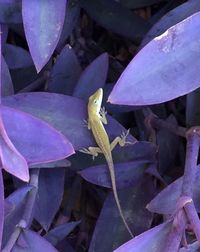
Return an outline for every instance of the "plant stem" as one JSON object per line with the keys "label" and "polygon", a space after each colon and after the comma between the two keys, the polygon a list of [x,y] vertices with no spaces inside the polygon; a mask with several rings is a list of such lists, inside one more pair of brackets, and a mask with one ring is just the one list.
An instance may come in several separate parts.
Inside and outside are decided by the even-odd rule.
{"label": "plant stem", "polygon": [[182,190],[182,194],[183,196],[187,196],[192,198],[193,192],[193,187],[195,182],[196,170],[199,148],[199,137],[197,133],[196,134],[195,129],[191,128],[188,132],[187,134],[187,138],[186,157],[185,166],[183,179]]}
{"label": "plant stem", "polygon": [[[195,182],[197,162],[198,157],[200,140],[199,135],[199,127],[193,127],[187,131],[186,136],[187,141],[185,166],[183,180],[182,189],[182,193],[178,203],[181,202],[181,206],[177,206],[177,211],[173,222],[172,229],[167,240],[165,252],[178,251],[188,220],[198,240],[200,241],[200,221],[194,205],[192,200],[193,192],[193,187]],[[181,218],[178,217],[181,213]],[[183,201],[184,198],[188,200]],[[177,222],[178,224],[178,230],[177,227]],[[173,248],[172,246],[173,243]]]}
{"label": "plant stem", "polygon": [[2,168],[0,168],[0,202],[1,206],[0,211],[0,250],[1,248],[2,234],[3,230],[4,216],[4,206],[3,208],[4,202],[4,185],[3,181]]}
{"label": "plant stem", "polygon": [[[200,139],[198,134],[199,128],[200,127],[193,127],[188,131],[187,136],[187,150],[186,155],[185,170],[183,180],[182,191],[182,195],[190,197],[192,200],[193,194],[193,187],[195,182],[197,162],[198,158]],[[192,201],[185,204],[184,207],[187,217],[196,236],[199,242],[200,240],[200,221],[194,205],[193,201]]]}
{"label": "plant stem", "polygon": [[31,172],[29,185],[33,187],[29,193],[28,193],[25,207],[22,219],[19,222],[16,226],[14,230],[6,244],[2,250],[2,252],[10,252],[14,246],[18,239],[20,235],[24,228],[28,228],[31,224],[33,217],[35,201],[38,189],[38,185],[39,173],[40,169],[31,169]]}
{"label": "plant stem", "polygon": [[40,169],[31,169],[31,173],[29,185],[34,187],[33,188],[31,191],[30,191],[27,199],[25,208],[23,216],[23,220],[27,223],[27,227],[29,227],[32,221],[33,217],[34,208],[36,196],[37,196],[38,186],[39,175]]}
{"label": "plant stem", "polygon": [[159,118],[152,112],[150,108],[144,108],[143,111],[143,113],[146,118],[151,126],[152,127],[156,129],[166,129],[175,134],[182,137],[186,137],[186,135],[187,129],[183,127],[178,126],[167,122],[164,120]]}
{"label": "plant stem", "polygon": [[11,235],[7,243],[4,247],[1,252],[10,252],[15,244],[17,240],[18,239],[21,232],[21,228],[20,227],[16,227],[14,231]]}
{"label": "plant stem", "polygon": [[187,224],[187,219],[185,213],[183,209],[181,209],[176,216],[173,221],[172,224],[171,230],[167,238],[167,240],[163,252],[178,252],[180,247],[180,245],[185,229],[185,228]]}

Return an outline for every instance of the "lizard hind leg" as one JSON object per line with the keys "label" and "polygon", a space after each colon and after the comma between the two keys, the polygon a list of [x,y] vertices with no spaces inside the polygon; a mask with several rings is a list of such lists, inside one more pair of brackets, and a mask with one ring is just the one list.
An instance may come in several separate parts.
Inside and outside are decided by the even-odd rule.
{"label": "lizard hind leg", "polygon": [[98,147],[90,147],[87,149],[85,148],[79,151],[86,154],[92,155],[93,161],[95,158],[96,157],[97,157],[99,153],[102,153],[101,149]]}
{"label": "lizard hind leg", "polygon": [[120,137],[119,145],[123,147],[123,146],[131,144],[135,144],[133,142],[127,141],[127,136],[129,135],[130,129],[128,129],[127,132],[122,132],[121,136]]}
{"label": "lizard hind leg", "polygon": [[122,132],[122,134],[114,139],[110,145],[111,147],[111,151],[115,148],[118,143],[121,147],[122,147],[126,145],[133,144],[135,143],[133,142],[131,142],[126,140],[129,133],[129,130],[126,131],[128,132]]}

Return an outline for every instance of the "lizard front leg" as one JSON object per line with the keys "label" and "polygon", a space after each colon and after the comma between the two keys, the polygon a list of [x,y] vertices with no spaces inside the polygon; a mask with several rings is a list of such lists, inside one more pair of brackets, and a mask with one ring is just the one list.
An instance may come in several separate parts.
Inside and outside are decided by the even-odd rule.
{"label": "lizard front leg", "polygon": [[89,120],[83,120],[84,126],[85,127],[89,128],[87,129],[90,130],[91,128]]}
{"label": "lizard front leg", "polygon": [[99,153],[102,153],[101,149],[98,147],[91,147],[87,148],[89,149],[85,148],[79,151],[86,154],[92,155],[93,161],[95,158],[96,157],[97,157]]}
{"label": "lizard front leg", "polygon": [[100,119],[103,124],[107,124],[107,117],[106,119],[107,111],[106,112],[105,107],[102,107],[100,110],[99,115],[100,113]]}

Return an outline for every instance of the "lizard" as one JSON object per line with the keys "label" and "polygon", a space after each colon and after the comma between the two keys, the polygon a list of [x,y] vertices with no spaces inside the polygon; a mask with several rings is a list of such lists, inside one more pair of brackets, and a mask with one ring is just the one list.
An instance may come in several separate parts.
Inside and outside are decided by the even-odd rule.
{"label": "lizard", "polygon": [[103,153],[107,163],[109,169],[112,188],[117,207],[120,215],[126,228],[131,236],[134,237],[127,223],[123,213],[121,207],[118,195],[116,184],[114,165],[112,155],[112,151],[118,143],[121,147],[126,145],[124,144],[131,143],[126,141],[126,138],[129,133],[129,129],[126,134],[123,131],[122,135],[117,137],[110,144],[109,138],[103,124],[107,124],[106,112],[104,108],[101,108],[103,96],[103,89],[99,88],[96,92],[89,97],[88,106],[88,118],[87,125],[88,129],[92,131],[93,136],[98,146],[99,147],[91,147],[80,150],[81,152],[92,155],[93,159],[98,156],[99,153]]}

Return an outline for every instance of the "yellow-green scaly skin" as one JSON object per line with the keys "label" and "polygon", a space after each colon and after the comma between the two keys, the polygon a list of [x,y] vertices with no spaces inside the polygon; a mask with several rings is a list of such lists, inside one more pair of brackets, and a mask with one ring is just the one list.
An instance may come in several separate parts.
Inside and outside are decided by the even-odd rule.
{"label": "yellow-green scaly skin", "polygon": [[111,148],[110,142],[107,134],[102,122],[102,115],[101,117],[100,112],[102,101],[103,95],[103,91],[100,87],[94,94],[90,96],[88,104],[88,129],[91,129],[96,142],[101,151],[105,157],[105,158],[107,162],[110,174],[112,187],[115,200],[121,217],[128,231],[133,238],[133,235],[126,221],[121,208],[118,196],[115,177],[114,166],[112,157]]}

